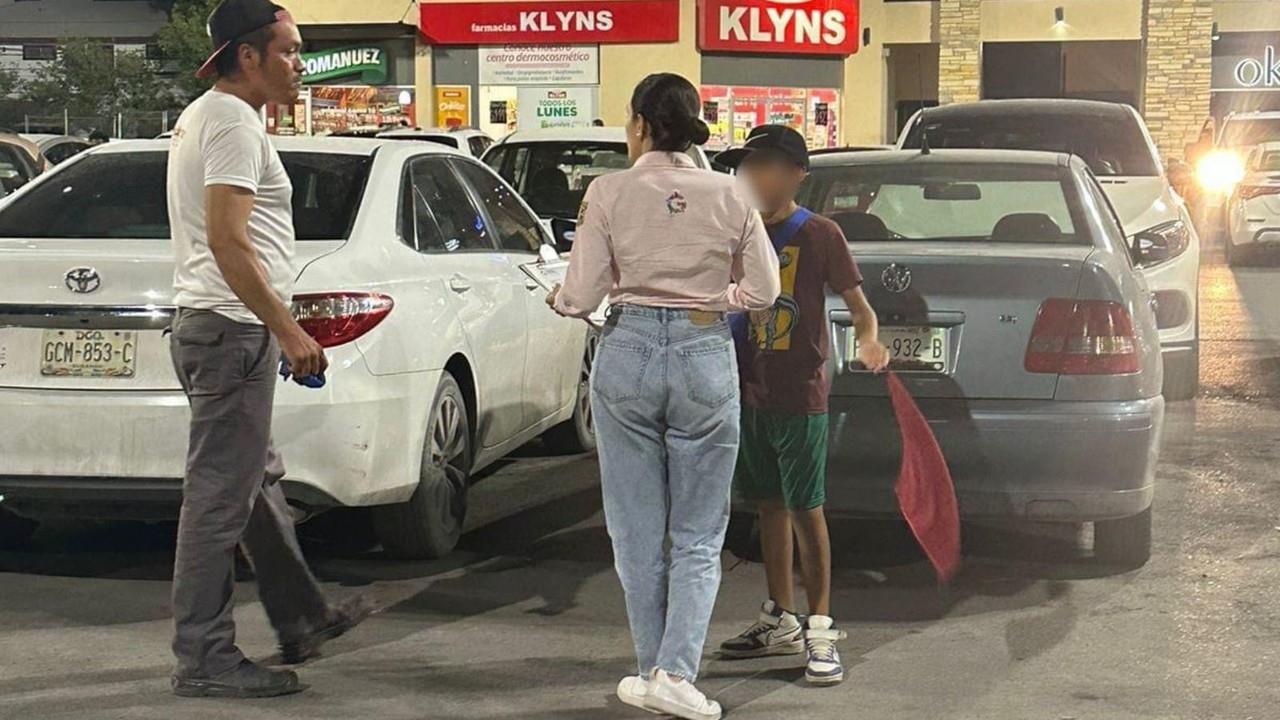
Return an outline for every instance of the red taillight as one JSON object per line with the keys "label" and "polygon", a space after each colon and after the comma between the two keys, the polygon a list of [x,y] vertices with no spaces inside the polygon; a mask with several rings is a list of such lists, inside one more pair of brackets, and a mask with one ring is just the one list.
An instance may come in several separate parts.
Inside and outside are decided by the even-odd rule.
{"label": "red taillight", "polygon": [[1137,372],[1141,369],[1132,317],[1123,305],[1109,301],[1050,298],[1041,305],[1026,352],[1025,368],[1030,373],[1081,374],[1125,374]]}
{"label": "red taillight", "polygon": [[303,329],[323,347],[333,347],[350,342],[366,334],[384,320],[394,306],[392,297],[374,293],[338,292],[297,295],[293,301],[293,315]]}
{"label": "red taillight", "polygon": [[1237,192],[1242,199],[1247,200],[1268,195],[1280,195],[1280,185],[1243,185],[1239,187]]}

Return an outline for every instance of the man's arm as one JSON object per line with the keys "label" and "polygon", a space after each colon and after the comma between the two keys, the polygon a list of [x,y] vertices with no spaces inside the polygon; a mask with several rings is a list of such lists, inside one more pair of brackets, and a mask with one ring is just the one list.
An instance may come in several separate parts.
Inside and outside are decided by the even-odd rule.
{"label": "man's arm", "polygon": [[295,377],[301,378],[323,372],[328,364],[322,347],[304,331],[272,288],[248,235],[248,223],[256,197],[249,189],[228,185],[209,185],[205,191],[205,199],[209,248],[224,279],[244,305],[258,317],[277,339]]}
{"label": "man's arm", "polygon": [[869,371],[880,372],[887,368],[890,359],[888,351],[878,340],[878,320],[861,287],[855,286],[841,294],[853,318],[858,344],[858,359]]}

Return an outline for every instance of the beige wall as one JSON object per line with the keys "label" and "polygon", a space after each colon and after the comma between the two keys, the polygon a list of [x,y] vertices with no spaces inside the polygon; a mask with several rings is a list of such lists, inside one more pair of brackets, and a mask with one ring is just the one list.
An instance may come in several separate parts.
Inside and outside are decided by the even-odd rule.
{"label": "beige wall", "polygon": [[[1142,0],[987,0],[982,3],[982,16],[981,31],[983,41],[1044,41],[1138,39],[1142,38]],[[1065,22],[1060,25],[1055,22],[1055,7],[1064,7]]]}
{"label": "beige wall", "polygon": [[1217,0],[1213,5],[1214,21],[1218,22],[1220,32],[1269,31],[1280,31],[1280,3],[1275,0]]}
{"label": "beige wall", "polygon": [[865,0],[862,5],[864,16],[873,5],[882,8],[881,22],[873,28],[873,41],[886,44],[929,43],[938,42],[938,2],[907,2],[885,3],[881,0]]}
{"label": "beige wall", "polygon": [[412,4],[412,0],[280,0],[280,4],[285,5],[300,24],[396,23],[401,21],[416,26],[418,22],[418,14],[416,5]]}
{"label": "beige wall", "polygon": [[698,86],[701,80],[701,59],[696,42],[696,0],[681,0],[680,42],[670,44],[604,45],[600,48],[601,82],[599,96],[601,117],[607,125],[622,125],[628,120],[626,111],[634,86],[648,74],[661,71],[679,73]]}

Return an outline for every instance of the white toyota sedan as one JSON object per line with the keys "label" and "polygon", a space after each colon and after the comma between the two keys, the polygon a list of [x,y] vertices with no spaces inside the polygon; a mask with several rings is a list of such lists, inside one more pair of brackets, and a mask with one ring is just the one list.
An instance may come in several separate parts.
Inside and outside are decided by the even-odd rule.
{"label": "white toyota sedan", "polygon": [[[374,526],[386,550],[403,557],[430,557],[447,553],[459,538],[471,475],[539,435],[558,450],[583,451],[595,445],[586,391],[590,367],[587,324],[559,317],[544,305],[545,291],[520,266],[537,261],[548,236],[525,203],[490,169],[460,152],[432,144],[350,139],[279,138],[276,143],[294,187],[293,211],[298,244],[295,316],[329,353],[328,385],[318,390],[280,382],[275,403],[274,437],[287,465],[285,492],[303,516],[334,507],[373,506]],[[168,141],[113,142],[72,159],[15,195],[0,215],[0,525],[30,527],[17,516],[150,517],[177,509],[186,456],[189,408],[171,366],[166,334],[172,315],[172,258],[165,192]]]}

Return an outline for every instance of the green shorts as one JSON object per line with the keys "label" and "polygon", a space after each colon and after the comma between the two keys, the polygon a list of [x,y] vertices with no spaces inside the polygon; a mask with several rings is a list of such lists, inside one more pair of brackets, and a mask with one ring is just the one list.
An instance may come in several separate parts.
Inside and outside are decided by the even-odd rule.
{"label": "green shorts", "polygon": [[825,502],[825,485],[828,439],[828,414],[804,415],[777,413],[745,406],[742,410],[740,446],[734,484],[740,496],[747,501],[781,499],[789,510],[804,511],[821,507]]}

